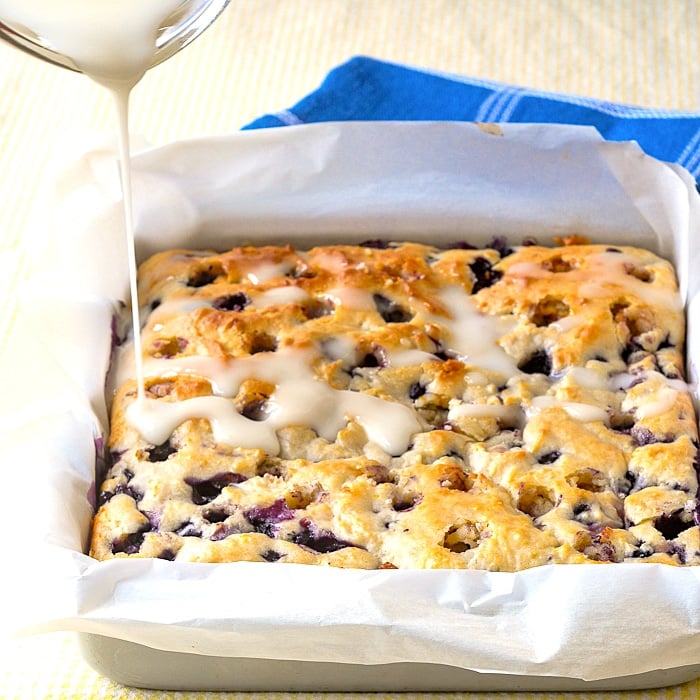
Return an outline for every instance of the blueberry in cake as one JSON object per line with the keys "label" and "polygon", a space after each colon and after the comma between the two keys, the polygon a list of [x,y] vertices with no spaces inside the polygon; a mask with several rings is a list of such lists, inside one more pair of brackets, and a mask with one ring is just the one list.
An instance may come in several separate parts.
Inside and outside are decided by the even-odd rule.
{"label": "blueberry in cake", "polygon": [[358,568],[466,568],[512,572],[550,563],[647,562],[688,565],[700,563],[696,416],[684,374],[684,314],[671,264],[640,249],[574,242],[565,245],[442,249],[423,244],[371,241],[364,245],[327,245],[300,252],[289,246],[239,247],[225,253],[176,250],[155,255],[140,267],[140,300],[149,313],[143,329],[145,396],[139,398],[127,347],[122,348],[112,405],[109,470],[102,484],[89,553],[96,558],[151,557],[191,562],[290,562]]}

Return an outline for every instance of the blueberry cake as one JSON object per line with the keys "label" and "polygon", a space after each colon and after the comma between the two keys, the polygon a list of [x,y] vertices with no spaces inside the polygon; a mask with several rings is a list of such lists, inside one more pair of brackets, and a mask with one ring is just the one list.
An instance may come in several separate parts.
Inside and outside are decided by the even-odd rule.
{"label": "blueberry cake", "polygon": [[115,371],[108,469],[100,489],[89,551],[94,558],[145,557],[191,562],[289,562],[356,568],[463,568],[510,572],[551,563],[652,562],[691,566],[700,562],[696,416],[691,394],[684,380],[684,314],[672,265],[644,249],[587,244],[574,238],[552,248],[537,245],[439,248],[424,244],[369,241],[362,245],[327,245],[299,252],[291,247],[245,246],[226,252],[174,250],[155,255],[140,267],[139,294],[145,317],[142,333],[144,383],[138,391],[131,343],[121,343]]}

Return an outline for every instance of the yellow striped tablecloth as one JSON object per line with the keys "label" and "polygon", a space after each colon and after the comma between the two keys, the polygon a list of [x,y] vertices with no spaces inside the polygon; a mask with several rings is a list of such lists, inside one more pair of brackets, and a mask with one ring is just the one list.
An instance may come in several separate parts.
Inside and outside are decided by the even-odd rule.
{"label": "yellow striped tablecloth", "polygon": [[[437,70],[650,107],[700,110],[700,0],[327,0],[233,0],[215,26],[182,53],[149,73],[132,95],[131,130],[156,145],[188,137],[231,132],[264,113],[288,107],[317,87],[329,69],[359,54]],[[23,230],[37,200],[39,183],[53,145],[68,133],[114,129],[112,106],[108,96],[83,77],[39,62],[3,44],[0,51],[0,356],[12,341],[16,313],[15,292],[25,278],[32,251],[23,244]],[[0,641],[0,698],[149,698],[283,698],[285,694],[155,692],[124,688],[99,676],[82,661],[71,634],[58,633],[29,639]],[[700,681],[666,689],[615,693],[569,694],[566,699],[700,698]],[[564,698],[554,692],[535,697]],[[420,694],[421,698],[454,697]],[[498,696],[477,693],[474,698]],[[4,523],[6,534],[13,524]]]}

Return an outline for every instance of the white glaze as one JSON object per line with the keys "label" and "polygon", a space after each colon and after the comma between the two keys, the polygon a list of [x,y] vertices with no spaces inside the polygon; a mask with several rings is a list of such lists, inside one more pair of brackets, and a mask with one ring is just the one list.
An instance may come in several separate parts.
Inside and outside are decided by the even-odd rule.
{"label": "white glaze", "polygon": [[325,292],[323,296],[333,301],[335,304],[350,310],[365,311],[373,311],[377,309],[371,292],[363,289],[350,287],[338,287]]}
{"label": "white glaze", "polygon": [[610,384],[612,389],[621,389],[628,390],[633,384],[641,379],[645,381],[653,380],[671,388],[680,393],[690,393],[692,386],[682,379],[672,379],[667,377],[660,372],[654,371],[647,371],[641,374],[620,373],[611,377]]}
{"label": "white glaze", "polygon": [[[586,268],[574,268],[570,270],[559,272],[548,270],[541,265],[530,262],[515,263],[508,268],[507,276],[526,283],[528,279],[545,279],[557,275],[579,284],[579,294],[584,298],[596,298],[608,296],[612,287],[617,287],[626,290],[651,306],[656,306],[675,314],[681,312],[682,308],[678,295],[670,294],[666,290],[661,290],[629,273],[627,269],[632,269],[638,266],[638,262],[634,257],[624,253],[604,251],[587,257]],[[556,322],[564,327],[568,327],[567,321],[563,319]]]}
{"label": "white glaze", "polygon": [[[244,380],[254,378],[277,385],[286,380],[305,379],[313,378],[311,365],[314,355],[311,351],[281,349],[276,352],[263,352],[248,357],[226,360],[205,356],[180,356],[166,359],[156,358],[146,358],[143,364],[145,378],[168,378],[183,374],[201,377],[211,383],[213,392],[219,396],[235,396]],[[117,377],[118,382],[124,381],[133,375],[127,363],[121,363],[120,373]]]}
{"label": "white glaze", "polygon": [[582,313],[583,314],[570,314],[554,321],[548,326],[562,334],[576,329],[584,325],[587,321],[586,315]]}
{"label": "white glaze", "polygon": [[672,409],[678,397],[678,392],[672,388],[667,386],[663,386],[651,395],[651,400],[646,400],[640,405],[636,407],[635,412],[636,419],[641,420],[658,416],[668,412]]}
{"label": "white glaze", "polygon": [[593,369],[584,367],[570,367],[564,373],[560,381],[570,385],[572,384],[579,387],[595,391],[609,391],[611,388],[611,382],[605,373],[599,372]]}
{"label": "white glaze", "polygon": [[275,287],[251,296],[252,306],[257,309],[263,309],[272,306],[288,304],[299,303],[306,301],[309,297],[308,293],[304,290],[298,287],[289,285],[291,286]]}
{"label": "white glaze", "polygon": [[390,367],[404,367],[416,365],[436,359],[435,355],[418,349],[408,349],[404,350],[392,350],[387,353],[387,362]]}
{"label": "white glaze", "polygon": [[[261,447],[276,455],[279,448],[275,432],[286,425],[302,425],[311,427],[322,437],[332,441],[351,418],[355,419],[365,430],[369,439],[390,454],[399,454],[406,449],[412,435],[421,430],[416,414],[408,406],[357,392],[333,389],[313,375],[311,366],[314,356],[310,351],[283,349],[276,352],[260,353],[249,357],[225,361],[204,357],[182,357],[171,359],[148,359],[143,366],[146,376],[166,378],[180,374],[189,374],[205,378],[211,382],[214,396],[190,399],[175,403],[147,399],[135,402],[128,410],[127,418],[143,437],[154,444],[161,444],[181,422],[193,418],[204,418],[210,421],[216,438],[225,443],[247,447]],[[230,399],[237,394],[241,384],[251,377],[274,384],[275,388],[268,401],[268,412],[264,421],[254,421],[237,413]]]}
{"label": "white glaze", "polygon": [[133,87],[151,65],[154,57],[158,32],[167,17],[177,9],[183,0],[52,0],[0,0],[0,15],[7,21],[23,25],[48,42],[54,50],[72,59],[79,69],[93,79],[112,88],[117,84]]}
{"label": "white glaze", "polygon": [[211,306],[211,300],[186,296],[178,298],[169,299],[158,306],[148,315],[148,323],[151,329],[156,332],[162,328],[165,321],[181,314],[189,313],[198,309]]}
{"label": "white glaze", "polygon": [[557,407],[562,409],[568,413],[570,417],[582,422],[593,422],[597,421],[608,422],[609,416],[607,410],[598,406],[579,402],[563,401],[557,399],[553,396],[546,395],[533,398],[530,405],[525,411],[528,418],[544,410]]}
{"label": "white glaze", "polygon": [[323,339],[323,352],[326,357],[332,361],[341,360],[344,366],[348,367],[354,365],[357,360],[357,348],[356,344],[352,338],[345,336],[330,336]]}
{"label": "white glaze", "polygon": [[355,419],[366,431],[368,439],[390,455],[398,455],[406,450],[411,438],[421,427],[413,410],[404,405],[359,392],[333,390],[324,383],[313,379],[289,379],[279,384],[268,400],[268,413],[263,421],[254,421],[238,413],[230,399],[220,396],[198,397],[176,402],[159,401],[148,399],[132,403],[127,410],[127,419],[145,439],[154,444],[160,444],[166,440],[177,426],[189,419],[202,418],[209,420],[215,437],[218,441],[237,446],[263,449],[273,455],[280,451],[276,431],[286,426],[297,425],[312,427],[322,438],[332,441],[349,420]]}
{"label": "white glaze", "polygon": [[540,279],[549,277],[552,273],[541,265],[530,261],[523,261],[512,264],[508,267],[507,276],[513,278],[520,278],[524,280],[529,279]]}
{"label": "white glaze", "polygon": [[469,365],[497,372],[507,378],[520,374],[515,361],[500,346],[497,341],[512,329],[513,322],[487,316],[477,310],[472,299],[462,288],[455,286],[442,291],[439,296],[450,315],[449,320],[442,317],[437,321],[445,325],[450,334],[448,349],[455,353]]}
{"label": "white glaze", "polygon": [[287,274],[291,269],[291,264],[287,261],[280,263],[260,263],[248,269],[245,276],[253,285],[259,285]]}

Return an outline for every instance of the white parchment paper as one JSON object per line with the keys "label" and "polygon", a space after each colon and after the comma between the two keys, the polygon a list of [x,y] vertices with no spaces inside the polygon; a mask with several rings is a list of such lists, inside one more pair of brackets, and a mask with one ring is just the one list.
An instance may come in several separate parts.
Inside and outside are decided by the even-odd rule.
{"label": "white parchment paper", "polygon": [[[2,601],[2,618],[7,629],[24,633],[58,630],[88,631],[168,650],[237,657],[308,660],[373,664],[402,661],[435,662],[481,671],[556,676],[596,680],[700,663],[700,570],[649,564],[548,566],[514,574],[465,571],[357,571],[315,567],[242,563],[208,565],[146,560],[96,562],[84,554],[95,493],[95,458],[106,431],[105,375],[108,370],[113,313],[128,293],[127,267],[118,176],[113,146],[102,137],[65,143],[26,241],[34,256],[29,284],[21,292],[19,315],[2,366],[0,406],[0,455],[4,561],[3,576],[11,588]],[[225,248],[243,242],[292,242],[298,245],[389,237],[448,243],[465,239],[480,245],[501,234],[514,244],[531,235],[546,245],[556,235],[579,233],[599,242],[647,246],[675,263],[689,314],[688,361],[691,381],[696,381],[700,356],[697,299],[700,282],[700,211],[693,181],[682,169],[650,159],[634,144],[605,143],[591,129],[532,125],[485,126],[450,123],[330,123],[241,133],[141,151],[134,159],[135,212],[139,257],[172,246]]]}

